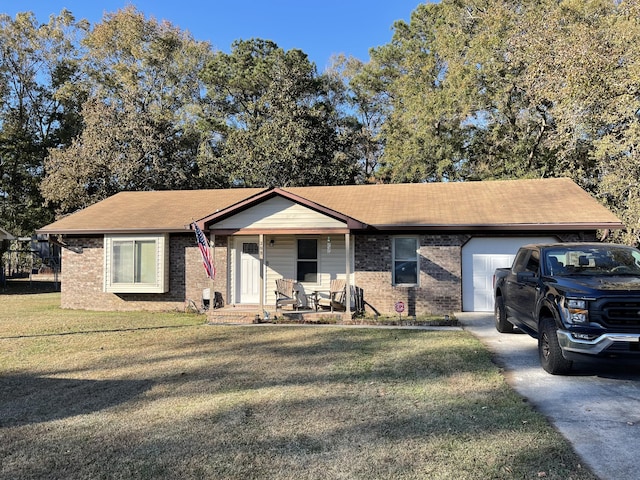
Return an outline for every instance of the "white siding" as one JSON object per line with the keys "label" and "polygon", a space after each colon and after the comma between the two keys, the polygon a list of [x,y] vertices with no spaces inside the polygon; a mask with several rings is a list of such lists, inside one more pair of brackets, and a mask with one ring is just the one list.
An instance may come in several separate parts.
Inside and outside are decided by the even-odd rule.
{"label": "white siding", "polygon": [[340,228],[345,226],[344,222],[339,221],[284,198],[280,197],[275,197],[268,200],[215,224],[215,229],[268,228]]}
{"label": "white siding", "polygon": [[[329,290],[331,278],[345,278],[345,238],[343,234],[335,235],[299,236],[289,235],[265,235],[265,259],[266,265],[265,286],[266,290],[265,303],[269,307],[275,305],[275,280],[279,278],[296,278],[297,238],[316,238],[318,242],[318,283],[302,283],[306,293],[310,293],[315,290]],[[331,240],[331,252],[327,252],[327,240],[330,236]],[[274,238],[274,245],[270,246],[270,240]],[[351,259],[351,266],[354,260]]]}

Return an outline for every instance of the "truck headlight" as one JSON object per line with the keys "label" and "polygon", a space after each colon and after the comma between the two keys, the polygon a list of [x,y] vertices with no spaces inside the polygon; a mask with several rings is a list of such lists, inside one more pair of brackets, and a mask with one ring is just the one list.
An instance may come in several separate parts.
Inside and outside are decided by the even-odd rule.
{"label": "truck headlight", "polygon": [[584,324],[588,323],[588,314],[587,301],[582,299],[566,299],[566,307],[568,311],[568,318],[569,322],[576,324]]}

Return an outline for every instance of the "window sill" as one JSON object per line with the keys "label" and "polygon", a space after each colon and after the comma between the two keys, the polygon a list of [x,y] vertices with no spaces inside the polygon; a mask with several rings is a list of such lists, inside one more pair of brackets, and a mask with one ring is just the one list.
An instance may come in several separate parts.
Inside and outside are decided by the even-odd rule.
{"label": "window sill", "polygon": [[166,293],[166,290],[162,286],[154,285],[139,285],[131,284],[121,285],[113,284],[105,289],[105,292],[110,293],[118,293],[122,294],[131,293],[139,293],[143,294],[148,293],[154,294],[155,293]]}

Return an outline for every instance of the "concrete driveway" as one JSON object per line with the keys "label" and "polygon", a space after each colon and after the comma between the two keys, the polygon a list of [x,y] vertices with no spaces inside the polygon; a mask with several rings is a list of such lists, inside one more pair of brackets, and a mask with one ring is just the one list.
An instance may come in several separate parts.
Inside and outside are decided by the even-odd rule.
{"label": "concrete driveway", "polygon": [[569,440],[587,465],[603,480],[635,480],[640,478],[640,463],[638,451],[640,444],[640,366],[610,361],[574,364],[574,370],[570,376],[554,376],[546,373],[540,366],[537,353],[537,341],[524,333],[500,334],[494,329],[493,314],[464,312],[456,315],[465,329],[474,334],[495,354],[496,362],[505,369],[506,378],[512,387],[552,422],[555,427]]}

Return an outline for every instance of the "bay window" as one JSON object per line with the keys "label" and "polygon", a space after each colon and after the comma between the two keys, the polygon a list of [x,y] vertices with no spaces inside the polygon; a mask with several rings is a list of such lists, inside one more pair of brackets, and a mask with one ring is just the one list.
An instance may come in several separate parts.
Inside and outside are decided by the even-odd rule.
{"label": "bay window", "polygon": [[168,291],[168,280],[169,242],[166,235],[141,235],[137,236],[105,235],[104,289],[108,292],[119,293],[163,293]]}

